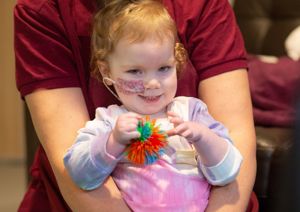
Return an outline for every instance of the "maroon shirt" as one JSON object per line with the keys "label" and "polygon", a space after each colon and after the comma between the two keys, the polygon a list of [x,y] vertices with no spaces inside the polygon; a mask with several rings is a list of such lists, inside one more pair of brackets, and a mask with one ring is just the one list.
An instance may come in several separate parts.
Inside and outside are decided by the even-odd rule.
{"label": "maroon shirt", "polygon": [[[105,89],[105,87],[89,76],[90,45],[91,19],[97,5],[91,0],[19,0],[14,10],[15,26],[16,79],[19,91],[23,97],[39,88],[46,88],[81,87],[84,95],[91,119],[94,115],[95,108],[99,106],[107,106],[118,101]],[[247,67],[242,37],[235,23],[234,15],[227,0],[211,0],[207,1],[201,0],[194,1],[178,0],[162,0],[177,24],[179,37],[188,51],[190,59],[179,81],[177,95],[197,96],[198,85],[200,81],[224,72]],[[37,152],[31,172],[33,176],[32,181],[21,205],[20,210],[37,211],[44,211],[48,210],[63,211],[69,210],[60,193],[50,166],[44,151],[41,146]]]}

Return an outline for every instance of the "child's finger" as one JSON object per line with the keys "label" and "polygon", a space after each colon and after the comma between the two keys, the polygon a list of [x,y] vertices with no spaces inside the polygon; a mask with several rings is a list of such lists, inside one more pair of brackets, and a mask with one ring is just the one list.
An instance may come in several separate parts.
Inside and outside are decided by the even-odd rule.
{"label": "child's finger", "polygon": [[166,133],[169,137],[172,136],[177,135],[177,133],[175,129],[173,128],[174,129],[167,130]]}
{"label": "child's finger", "polygon": [[177,134],[182,135],[182,133],[184,133],[188,128],[186,124],[181,124],[177,125],[174,129],[175,130]]}
{"label": "child's finger", "polygon": [[122,122],[122,124],[126,125],[130,125],[131,124],[135,125],[136,128],[140,120],[140,116],[136,116],[133,114],[130,115],[126,117],[123,117]]}
{"label": "child's finger", "polygon": [[180,134],[187,139],[191,139],[193,134],[192,135],[192,131],[189,129],[188,129],[184,131]]}
{"label": "child's finger", "polygon": [[182,119],[178,117],[172,117],[171,119],[170,117],[170,122],[171,120],[173,124],[175,121],[175,123],[182,122]]}
{"label": "child's finger", "polygon": [[129,140],[134,139],[136,139],[140,137],[140,133],[137,131],[133,131],[128,133],[127,134]]}
{"label": "child's finger", "polygon": [[171,111],[167,111],[167,115],[173,117],[178,117],[178,116],[175,112]]}
{"label": "child's finger", "polygon": [[132,112],[128,112],[127,115],[127,117],[131,118],[142,119],[142,116],[136,113]]}
{"label": "child's finger", "polygon": [[126,128],[126,130],[127,132],[136,131],[137,127],[137,124],[133,123],[130,123],[125,126]]}
{"label": "child's finger", "polygon": [[173,117],[169,118],[169,121],[174,124],[175,127],[180,124],[184,122],[183,121],[181,118],[177,117]]}
{"label": "child's finger", "polygon": [[177,122],[177,120],[181,120],[181,117],[180,119],[179,114],[178,116],[175,112],[171,111],[167,111],[167,114],[168,118],[170,121],[173,120]]}

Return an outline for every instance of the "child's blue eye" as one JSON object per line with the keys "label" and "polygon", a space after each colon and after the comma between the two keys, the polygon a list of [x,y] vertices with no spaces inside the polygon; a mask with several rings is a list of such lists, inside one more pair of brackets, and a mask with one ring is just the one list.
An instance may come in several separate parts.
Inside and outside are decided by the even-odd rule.
{"label": "child's blue eye", "polygon": [[137,75],[135,74],[140,74],[141,72],[141,70],[135,69],[130,69],[132,70],[127,70],[126,73],[132,74]]}
{"label": "child's blue eye", "polygon": [[160,70],[158,71],[162,72],[166,72],[172,69],[171,68],[170,66],[164,66],[158,69]]}

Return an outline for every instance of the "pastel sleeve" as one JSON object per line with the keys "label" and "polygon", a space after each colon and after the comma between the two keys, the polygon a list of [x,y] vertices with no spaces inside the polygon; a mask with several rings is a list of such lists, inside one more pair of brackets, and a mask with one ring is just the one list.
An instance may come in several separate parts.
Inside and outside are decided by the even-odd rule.
{"label": "pastel sleeve", "polygon": [[215,185],[222,186],[231,182],[235,179],[239,172],[240,167],[243,159],[242,156],[238,150],[234,145],[229,135],[228,131],[223,124],[215,120],[209,113],[206,105],[201,101],[199,99],[191,98],[189,103],[190,107],[190,113],[189,115],[192,121],[198,122],[205,125],[212,131],[220,137],[224,139],[224,142],[227,142],[228,145],[227,150],[224,156],[220,162],[213,166],[208,167],[201,163],[200,157],[198,155],[197,158],[198,166],[207,180],[210,184]]}
{"label": "pastel sleeve", "polygon": [[98,108],[96,114],[96,118],[93,120],[86,123],[86,126],[78,131],[78,135],[76,139],[74,144],[68,150],[64,157],[64,163],[67,170],[73,180],[81,189],[86,190],[91,190],[96,188],[102,185],[105,180],[111,173],[114,169],[121,158],[122,157],[116,158],[108,153],[106,149],[107,142],[111,132],[114,125],[114,121],[107,116],[104,108]]}
{"label": "pastel sleeve", "polygon": [[223,186],[235,180],[236,176],[238,175],[241,164],[243,159],[240,153],[237,149],[237,148],[233,146],[231,142],[228,142],[228,148],[226,153],[221,161],[217,164],[213,166],[208,167],[204,165],[200,162],[200,158],[197,159],[198,163],[198,166],[209,183],[213,185],[219,186]]}

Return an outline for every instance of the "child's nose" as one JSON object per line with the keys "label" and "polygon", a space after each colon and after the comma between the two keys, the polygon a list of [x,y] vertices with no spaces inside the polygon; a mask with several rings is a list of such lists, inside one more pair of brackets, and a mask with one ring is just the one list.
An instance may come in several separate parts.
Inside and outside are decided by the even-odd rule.
{"label": "child's nose", "polygon": [[145,89],[156,89],[160,88],[160,84],[159,80],[155,78],[150,78],[152,79],[146,80],[144,81],[144,85]]}

